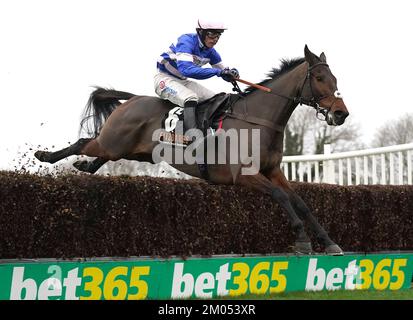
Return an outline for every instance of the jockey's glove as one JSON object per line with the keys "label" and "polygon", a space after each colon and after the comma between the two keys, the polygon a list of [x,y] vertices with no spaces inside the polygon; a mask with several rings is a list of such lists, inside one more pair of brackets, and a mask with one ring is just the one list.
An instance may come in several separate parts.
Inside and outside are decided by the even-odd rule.
{"label": "jockey's glove", "polygon": [[232,69],[226,68],[222,70],[219,75],[224,80],[230,82],[232,82],[234,79],[239,77],[239,73],[237,69],[233,68]]}
{"label": "jockey's glove", "polygon": [[230,68],[230,71],[234,78],[238,78],[240,77],[239,72],[236,68],[232,68],[231,70]]}

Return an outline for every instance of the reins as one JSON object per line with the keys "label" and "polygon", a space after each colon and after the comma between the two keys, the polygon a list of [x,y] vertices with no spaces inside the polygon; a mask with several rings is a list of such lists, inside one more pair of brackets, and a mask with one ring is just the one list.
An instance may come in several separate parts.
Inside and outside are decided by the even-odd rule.
{"label": "reins", "polygon": [[[319,105],[320,101],[333,95],[333,94],[322,96],[316,99],[313,90],[311,83],[311,71],[315,68],[319,66],[325,66],[330,67],[326,62],[321,62],[309,67],[306,74],[306,78],[304,80],[298,95],[293,97],[284,95],[274,92],[270,88],[257,84],[238,78],[232,81],[234,88],[232,89],[242,95],[244,94],[236,82],[241,82],[259,90],[263,91],[276,96],[284,98],[298,104],[303,105],[307,105],[316,109],[317,113],[317,118],[319,113],[323,114],[325,118],[331,107],[327,109],[321,108]],[[311,94],[312,95],[310,99],[303,97],[302,94],[304,87],[307,82],[309,79],[309,83]]]}

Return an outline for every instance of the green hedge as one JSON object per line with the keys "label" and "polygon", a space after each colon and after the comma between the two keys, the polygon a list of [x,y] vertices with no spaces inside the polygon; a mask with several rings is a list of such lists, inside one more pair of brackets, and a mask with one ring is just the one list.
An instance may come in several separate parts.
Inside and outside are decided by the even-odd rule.
{"label": "green hedge", "polygon": [[[137,256],[185,256],[196,255],[259,253],[282,253],[289,252],[294,239],[284,211],[268,197],[251,190],[234,186],[211,185],[199,180],[181,180],[145,177],[110,177],[83,175],[43,176],[2,171],[0,175],[0,258],[51,258]],[[293,183],[297,193],[303,198],[333,239],[346,251],[367,252],[385,250],[413,250],[413,186],[350,186],[346,187],[322,184]],[[323,250],[318,244],[314,243],[315,250]]]}

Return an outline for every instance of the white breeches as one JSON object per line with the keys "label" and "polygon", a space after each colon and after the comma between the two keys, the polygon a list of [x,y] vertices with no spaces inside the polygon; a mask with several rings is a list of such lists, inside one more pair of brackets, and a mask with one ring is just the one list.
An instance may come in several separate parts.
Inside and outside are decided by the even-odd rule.
{"label": "white breeches", "polygon": [[183,107],[186,101],[197,101],[198,103],[206,100],[214,96],[215,93],[196,82],[188,79],[182,80],[175,77],[162,72],[158,72],[154,77],[154,83],[155,91],[162,99],[166,99],[179,106]]}

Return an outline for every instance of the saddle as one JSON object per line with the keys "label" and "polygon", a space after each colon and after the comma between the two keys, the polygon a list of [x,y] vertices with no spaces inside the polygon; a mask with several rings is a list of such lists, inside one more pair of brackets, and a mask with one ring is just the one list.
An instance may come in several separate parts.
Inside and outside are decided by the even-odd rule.
{"label": "saddle", "polygon": [[[197,122],[199,126],[198,129],[202,130],[204,136],[208,135],[208,130],[213,134],[219,127],[220,122],[223,120],[231,107],[237,100],[242,97],[238,94],[230,94],[222,92],[199,104],[196,108],[196,112]],[[175,132],[179,122],[183,124],[183,112],[184,108],[171,104],[172,106],[170,111],[163,118],[161,126],[164,130],[160,136],[159,141],[163,143],[186,147],[192,142],[191,138]]]}

